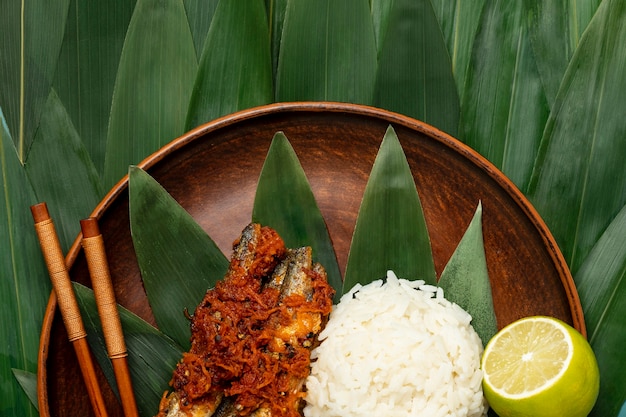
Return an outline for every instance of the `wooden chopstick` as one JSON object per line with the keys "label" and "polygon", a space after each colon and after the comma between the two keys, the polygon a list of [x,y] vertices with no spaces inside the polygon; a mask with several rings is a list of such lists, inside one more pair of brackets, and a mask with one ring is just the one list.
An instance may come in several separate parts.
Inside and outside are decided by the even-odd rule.
{"label": "wooden chopstick", "polygon": [[81,242],[85,253],[98,310],[102,325],[107,351],[112,363],[125,417],[137,417],[138,413],[127,360],[127,350],[111,279],[103,238],[96,218],[89,218],[80,221],[83,237]]}
{"label": "wooden chopstick", "polygon": [[75,350],[81,371],[94,412],[97,417],[104,417],[108,416],[100,387],[97,380],[95,368],[86,338],[86,333],[67,269],[65,260],[55,228],[54,224],[49,214],[46,203],[40,203],[32,206],[31,210],[40,244],[53,287],[56,295],[59,308],[68,334],[68,338]]}

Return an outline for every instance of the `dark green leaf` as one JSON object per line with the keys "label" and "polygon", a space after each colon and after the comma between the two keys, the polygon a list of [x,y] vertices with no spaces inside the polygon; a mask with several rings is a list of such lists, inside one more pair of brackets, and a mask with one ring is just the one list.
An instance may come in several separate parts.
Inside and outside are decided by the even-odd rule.
{"label": "dark green leaf", "polygon": [[24,162],[38,127],[42,109],[46,102],[60,51],[68,10],[69,0],[49,1],[45,0],[23,1],[3,1],[0,16],[0,25],[2,32],[0,39],[0,105],[6,118],[7,128],[13,135],[20,160]]}
{"label": "dark green leaf", "polygon": [[384,137],[367,183],[359,211],[348,258],[344,281],[344,293],[358,283],[365,285],[377,279],[383,278],[388,270],[393,270],[398,277],[412,280],[421,279],[430,284],[436,284],[436,276],[430,241],[420,201],[413,176],[398,138],[393,128],[389,127]]}
{"label": "dark green leaf", "polygon": [[598,402],[592,415],[599,416],[616,415],[617,411],[626,398],[626,380],[623,376],[623,371],[626,367],[626,323],[624,319],[626,315],[626,239],[626,205],[600,238],[574,277],[579,293],[585,317],[589,339],[598,359],[601,375],[601,387]]}
{"label": "dark green leaf", "polygon": [[137,163],[162,146],[184,133],[186,112],[197,68],[197,61],[193,41],[182,1],[177,0],[139,0],[135,8],[124,44],[116,79],[107,138],[104,179],[105,188],[109,188],[125,175],[129,165]]}
{"label": "dark green leaf", "polygon": [[336,101],[371,104],[376,70],[376,47],[371,15],[368,0],[347,0],[343,1],[323,0],[314,2],[306,0],[290,0],[288,4],[284,22],[276,85],[276,101],[294,101],[311,100]]}
{"label": "dark green leaf", "polygon": [[19,416],[36,416],[37,413],[15,379],[11,369],[19,369],[29,372],[36,372],[40,331],[43,317],[51,287],[34,228],[29,207],[37,202],[22,165],[2,113],[0,111],[0,180],[2,187],[0,198],[0,316],[6,321],[0,328],[0,383],[2,389],[2,399],[1,412]]}
{"label": "dark green leaf", "polygon": [[465,88],[466,75],[469,67],[474,43],[481,19],[486,0],[463,1],[459,0],[432,0],[434,10],[440,24],[452,65],[452,70],[456,83],[460,101],[462,102]]}
{"label": "dark green leaf", "polygon": [[46,202],[55,223],[60,242],[64,252],[68,250],[80,231],[79,220],[88,216],[99,201],[103,193],[98,174],[66,111],[55,92],[52,89],[42,115],[41,122],[26,163],[26,171],[35,190],[38,200]]}
{"label": "dark green leaf", "polygon": [[389,22],[389,17],[394,1],[382,0],[371,0],[371,10],[374,32],[377,47],[377,51],[379,54],[383,44],[384,35],[387,33],[387,29]]}
{"label": "dark green leaf", "polygon": [[37,382],[37,374],[35,373],[23,371],[24,370],[13,369],[13,374],[28,397],[33,406],[38,411]]}
{"label": "dark green leaf", "polygon": [[459,114],[459,100],[450,60],[438,22],[429,0],[395,0],[390,11],[386,31],[381,37],[383,41],[380,51],[377,75],[374,93],[374,105],[416,118],[432,125],[456,137],[458,128]]}
{"label": "dark green leaf", "polygon": [[335,301],[339,300],[341,293],[342,281],[337,260],[327,228],[308,181],[295,152],[283,133],[279,132],[274,137],[263,166],[256,192],[252,216],[252,220],[274,228],[281,236],[288,247],[294,248],[304,246],[312,246],[314,259],[322,264],[327,271],[329,283],[336,289]]}
{"label": "dark green leaf", "polygon": [[268,15],[269,29],[270,33],[273,81],[275,86],[276,80],[276,75],[280,50],[285,14],[289,0],[266,0],[266,7]]}
{"label": "dark green leaf", "polygon": [[198,62],[201,55],[214,14],[220,0],[184,0],[184,5],[194,43]]}
{"label": "dark green leaf", "polygon": [[107,131],[114,85],[123,44],[136,0],[112,0],[87,3],[74,0],[70,4],[65,33],[54,80],[54,86],[88,152],[99,174],[103,174],[105,155]]}
{"label": "dark green leaf", "polygon": [[189,130],[213,119],[243,109],[273,102],[272,70],[269,33],[263,0],[253,0],[242,2],[220,2],[215,12],[201,58],[200,65],[192,94],[186,121],[186,129]]}
{"label": "dark green leaf", "polygon": [[[139,414],[143,417],[154,416],[157,412],[162,393],[169,389],[168,385],[177,362],[182,358],[183,349],[171,339],[131,312],[118,305],[118,309],[123,330],[128,354],[128,362]],[[112,388],[117,392],[117,388],[111,362],[108,357],[94,295],[92,290],[78,283],[74,283],[74,289],[88,335],[87,338],[91,349]]]}
{"label": "dark green leaf", "polygon": [[464,235],[444,269],[438,283],[440,287],[444,289],[444,294],[447,299],[459,305],[472,316],[472,325],[480,337],[484,346],[497,333],[497,324],[484,249],[484,244],[482,230],[482,205],[479,204],[472,220]]}
{"label": "dark green leaf", "polygon": [[530,44],[524,2],[499,0],[487,3],[473,53],[472,63],[467,75],[466,85],[461,111],[460,139],[487,158],[509,177],[522,190],[528,183],[544,126],[549,114],[549,110]]}
{"label": "dark green leaf", "polygon": [[528,195],[554,235],[571,270],[575,274],[592,247],[617,213],[626,203],[626,174],[623,157],[626,153],[626,119],[615,114],[616,109],[626,108],[626,78],[623,71],[626,65],[626,27],[623,23],[626,19],[626,2],[608,0],[602,3],[584,35],[566,73],[545,129],[541,147],[528,190]]}
{"label": "dark green leaf", "polygon": [[144,171],[136,167],[131,167],[129,175],[129,197],[130,225],[133,242],[145,287],[154,316],[160,329],[183,347],[188,347],[190,334],[189,324],[184,315],[185,309],[193,312],[208,288],[213,287],[216,281],[223,278],[228,266],[228,261],[217,246],[191,216],[151,177]]}

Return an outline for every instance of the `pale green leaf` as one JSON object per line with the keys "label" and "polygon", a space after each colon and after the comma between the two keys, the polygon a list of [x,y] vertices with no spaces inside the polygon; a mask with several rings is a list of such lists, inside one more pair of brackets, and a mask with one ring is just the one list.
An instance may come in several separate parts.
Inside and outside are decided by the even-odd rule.
{"label": "pale green leaf", "polygon": [[70,2],[69,11],[62,45],[54,79],[54,87],[63,103],[99,174],[103,174],[108,124],[114,85],[123,44],[136,0],[111,0],[86,3],[74,0]]}
{"label": "pale green leaf", "polygon": [[357,283],[366,284],[386,276],[387,270],[393,270],[399,278],[412,280],[421,279],[433,285],[437,282],[429,236],[419,197],[410,167],[394,129],[390,125],[383,139],[365,189],[350,247],[344,280],[344,294]]}
{"label": "pale green leaf", "polygon": [[626,19],[626,2],[609,0],[602,3],[584,35],[566,73],[544,133],[532,180],[527,193],[555,237],[571,270],[575,274],[592,247],[617,213],[626,203],[626,174],[623,157],[626,153],[626,118],[616,115],[616,109],[626,108],[626,78],[623,70],[626,66],[626,27],[623,23]]}
{"label": "pale green leaf", "polygon": [[484,346],[495,335],[498,330],[484,248],[482,229],[482,205],[479,203],[474,216],[464,235],[444,269],[439,280],[438,285],[444,290],[444,294],[447,299],[457,304],[472,316],[472,325],[480,337]]}
{"label": "pale green leaf", "polygon": [[454,136],[457,135],[459,116],[459,100],[450,60],[439,25],[430,0],[395,0],[390,10],[385,33],[381,34],[382,43],[380,50],[373,105],[407,115],[430,124]]}
{"label": "pale green leaf", "polygon": [[[131,375],[131,379],[139,413],[143,417],[149,417],[157,414],[160,400],[163,393],[170,388],[169,383],[177,362],[182,358],[183,348],[171,339],[128,310],[118,305],[118,310],[121,322],[128,354],[128,363]],[[81,312],[87,333],[87,337],[91,350],[99,364],[109,383],[116,393],[118,393],[114,372],[107,352],[95,298],[92,290],[78,283],[74,283],[74,290]]]}
{"label": "pale green leaf", "polygon": [[625,205],[598,241],[574,277],[579,293],[585,317],[589,339],[599,362],[601,387],[598,402],[592,414],[594,416],[616,415],[620,406],[626,399],[626,381],[623,377],[623,371],[626,367],[626,320],[626,250],[626,207]]}
{"label": "pale green leaf", "polygon": [[184,133],[186,112],[197,68],[196,54],[183,3],[177,0],[139,0],[135,8],[124,44],[114,89],[107,139],[104,178],[104,187],[108,188],[115,184],[126,174],[129,165],[138,163],[150,154]]}
{"label": "pale green leaf", "polygon": [[314,260],[321,263],[327,271],[328,281],[336,290],[335,301],[339,301],[342,285],[342,280],[337,260],[327,228],[308,181],[296,154],[285,136],[282,132],[278,132],[274,137],[264,163],[257,188],[252,215],[252,220],[274,228],[284,240],[287,247],[295,248],[305,246],[311,246]]}
{"label": "pale green leaf", "polygon": [[51,287],[46,268],[44,264],[29,207],[37,202],[3,116],[0,111],[0,180],[2,187],[0,198],[0,315],[6,323],[0,327],[0,382],[2,394],[1,414],[9,413],[20,416],[37,416],[36,411],[13,375],[12,369],[19,369],[29,372],[36,372],[40,331],[43,317]]}
{"label": "pale green leaf", "polygon": [[89,216],[101,198],[103,192],[98,174],[66,111],[55,92],[52,89],[43,112],[41,122],[26,163],[26,171],[39,201],[46,202],[56,226],[57,232],[63,251],[67,251],[80,232],[80,220]]}
{"label": "pale green leaf", "polygon": [[0,27],[2,31],[0,38],[0,104],[9,130],[13,136],[20,160],[24,162],[38,127],[42,109],[46,102],[54,73],[63,37],[68,10],[69,0],[48,1],[46,0],[20,1],[2,1],[2,11],[0,15]]}
{"label": "pale green leaf", "polygon": [[243,109],[273,102],[273,87],[269,32],[263,0],[253,0],[244,2],[220,2],[215,12],[201,58],[200,65],[190,101],[185,128],[189,130],[213,119]]}
{"label": "pale green leaf", "polygon": [[28,397],[33,406],[39,412],[38,404],[37,389],[37,373],[22,371],[24,370],[13,369],[13,374]]}
{"label": "pale green leaf", "polygon": [[474,0],[470,1],[456,0],[432,0],[434,9],[440,24],[452,65],[452,70],[456,83],[460,101],[462,102],[465,89],[465,85],[467,73],[470,63],[474,43],[479,26],[481,22],[482,15],[486,0]]}
{"label": "pale green leaf", "polygon": [[149,174],[137,167],[131,167],[129,174],[129,205],[131,233],[136,254],[148,298],[159,329],[185,348],[189,346],[190,331],[189,324],[185,317],[185,309],[192,314],[208,288],[213,287],[216,281],[223,278],[228,266],[228,261],[217,246],[195,221]]}
{"label": "pale green leaf", "polygon": [[371,0],[371,10],[374,32],[378,54],[379,54],[383,44],[384,35],[386,34],[389,21],[390,12],[394,4],[394,0]]}
{"label": "pale green leaf", "polygon": [[530,44],[524,2],[499,0],[486,3],[480,29],[477,35],[471,66],[468,72],[461,110],[460,139],[484,156],[495,165],[522,190],[528,183],[544,126],[549,114],[549,110]]}
{"label": "pale green leaf", "polygon": [[276,101],[299,101],[308,100],[337,101],[366,104],[371,104],[376,70],[376,46],[372,21],[368,0],[347,0],[343,1],[325,0],[314,2],[306,0],[290,0],[288,4],[284,22],[276,84]]}

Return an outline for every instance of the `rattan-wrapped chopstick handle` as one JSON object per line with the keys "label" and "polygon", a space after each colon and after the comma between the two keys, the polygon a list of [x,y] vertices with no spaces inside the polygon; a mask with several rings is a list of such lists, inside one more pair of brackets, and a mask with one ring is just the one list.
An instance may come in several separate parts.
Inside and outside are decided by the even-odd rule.
{"label": "rattan-wrapped chopstick handle", "polygon": [[102,325],[107,351],[112,363],[125,417],[137,417],[138,413],[127,361],[127,351],[113,287],[103,238],[100,232],[97,220],[93,218],[81,220],[81,228],[83,236],[81,244],[84,250],[91,279],[99,315]]}

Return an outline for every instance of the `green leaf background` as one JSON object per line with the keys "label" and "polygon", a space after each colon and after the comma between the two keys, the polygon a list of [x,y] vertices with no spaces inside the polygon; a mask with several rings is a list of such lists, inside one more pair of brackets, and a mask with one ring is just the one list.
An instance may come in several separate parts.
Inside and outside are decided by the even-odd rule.
{"label": "green leaf background", "polygon": [[[1,176],[3,184],[0,209],[0,308],[3,320],[17,325],[2,327],[0,375],[1,415],[37,415],[12,370],[35,371],[39,329],[50,288],[28,211],[30,205],[46,199],[61,232],[63,248],[68,248],[78,230],[77,223],[133,165],[192,126],[223,114],[266,102],[294,100],[336,100],[381,106],[423,120],[467,143],[499,167],[530,199],[552,231],[576,278],[592,341],[602,372],[603,387],[593,416],[617,416],[626,398],[626,382],[616,370],[626,369],[623,278],[626,247],[606,241],[623,239],[623,210],[626,203],[626,170],[622,159],[626,152],[626,94],[626,3],[622,0],[562,0],[547,2],[491,0],[464,2],[457,0],[309,2],[302,0],[259,0],[247,10],[255,17],[223,18],[237,12],[237,2],[153,0],[91,2],[83,0],[21,1],[3,2],[0,43]],[[215,77],[221,77],[224,88],[218,91]],[[231,57],[228,45],[238,45]]]}

